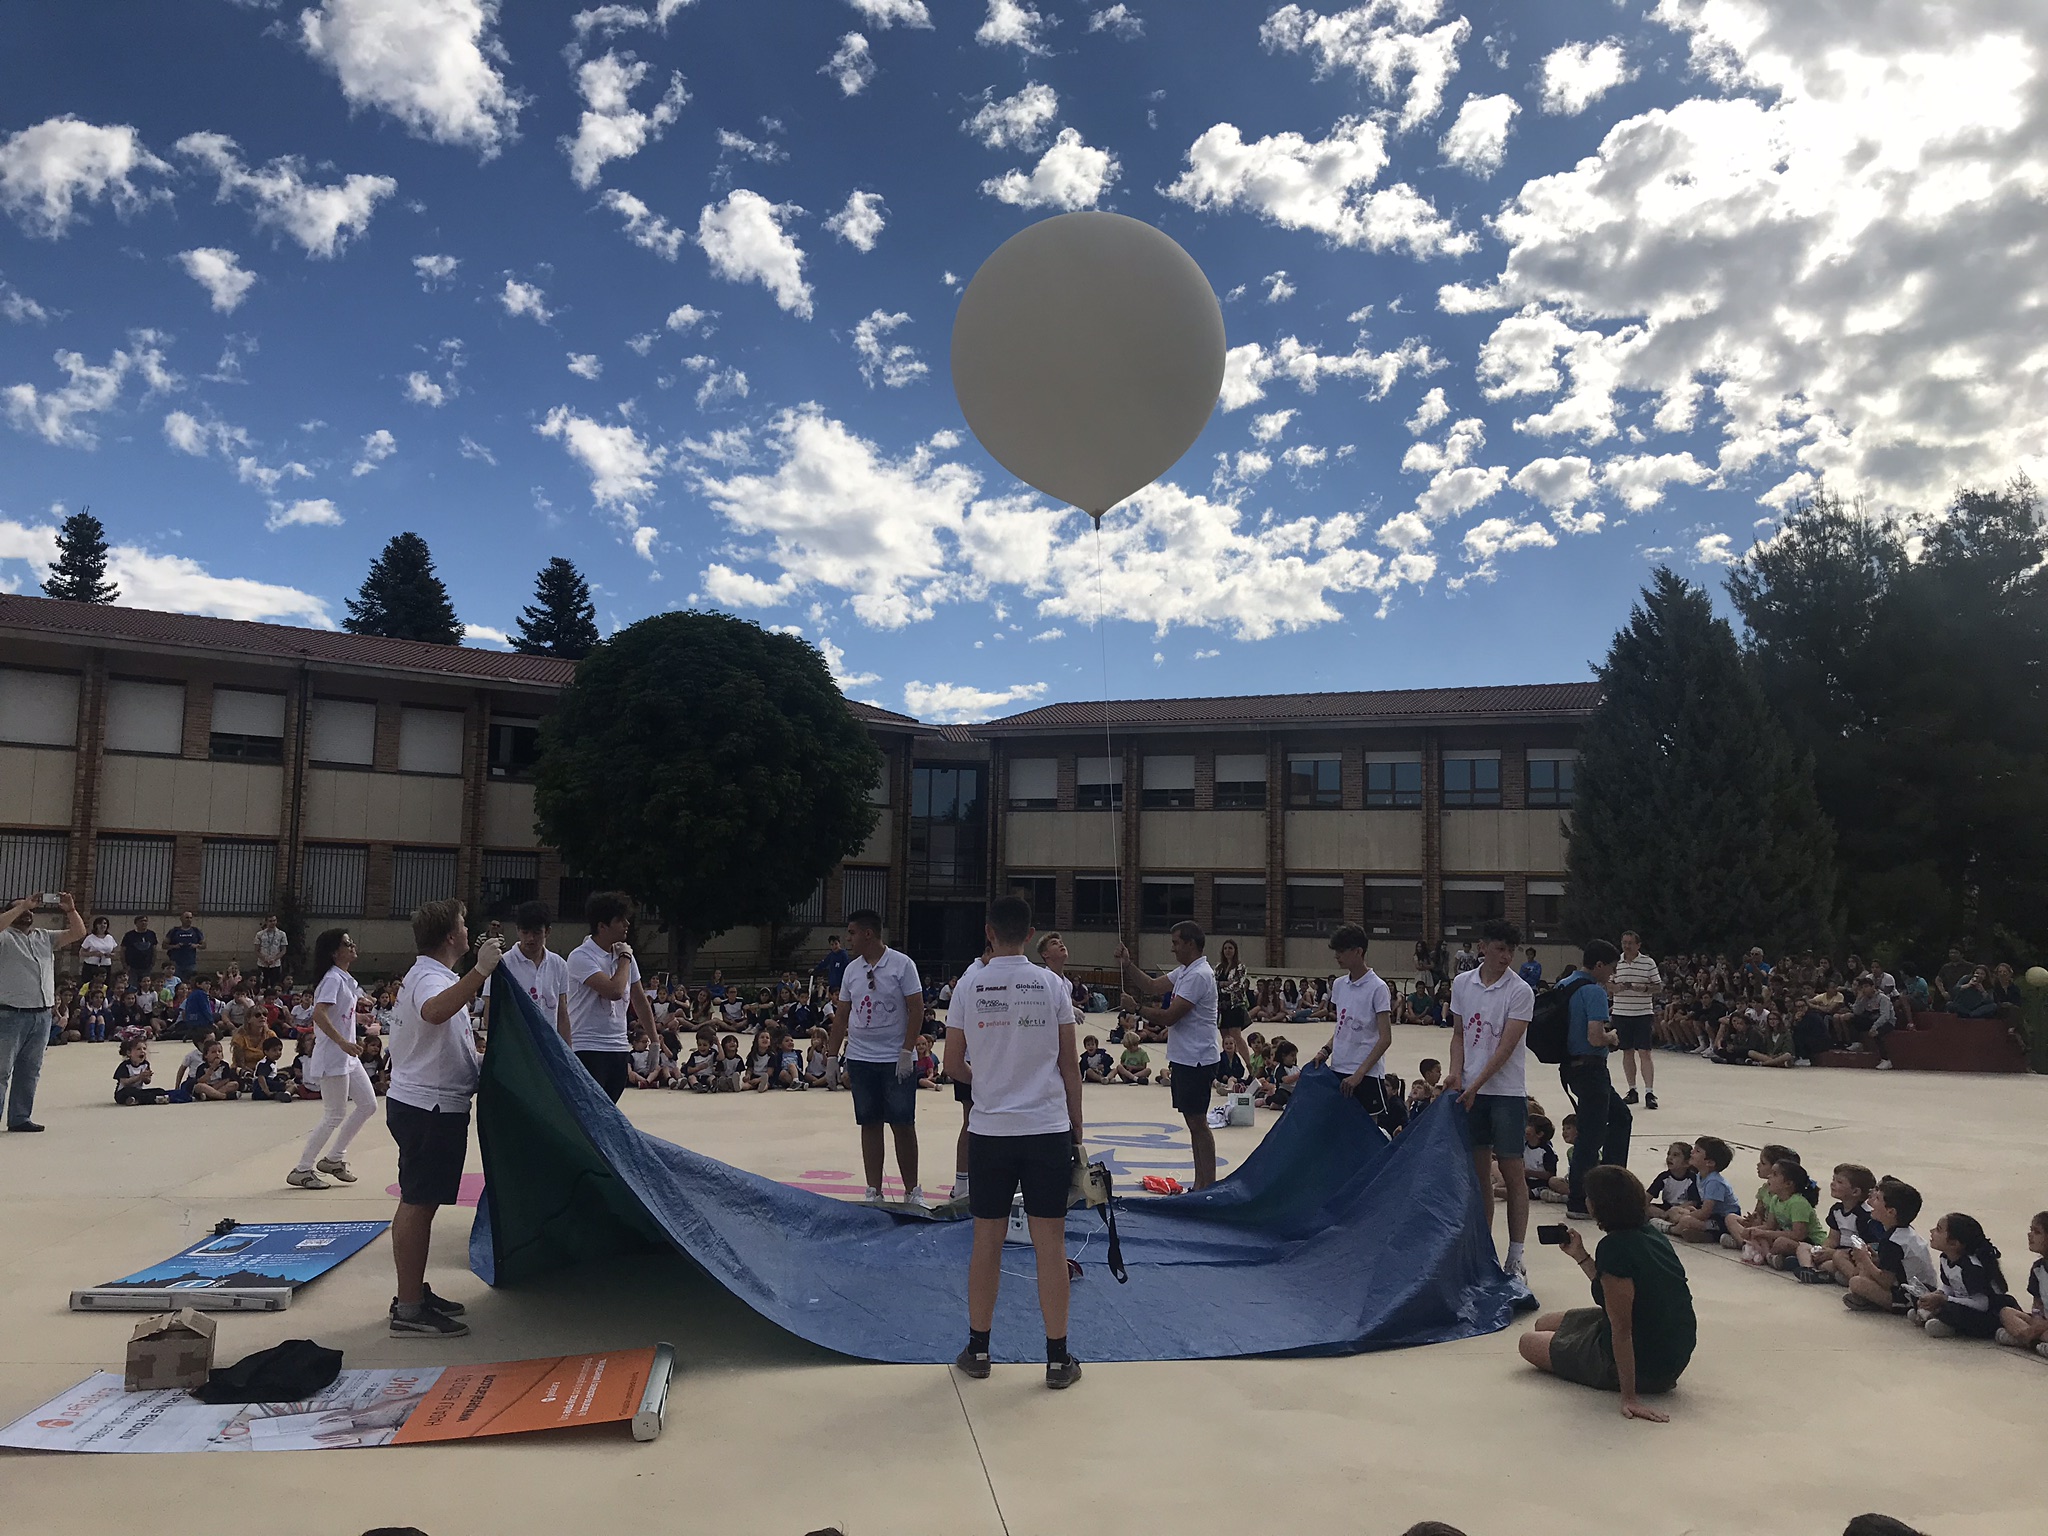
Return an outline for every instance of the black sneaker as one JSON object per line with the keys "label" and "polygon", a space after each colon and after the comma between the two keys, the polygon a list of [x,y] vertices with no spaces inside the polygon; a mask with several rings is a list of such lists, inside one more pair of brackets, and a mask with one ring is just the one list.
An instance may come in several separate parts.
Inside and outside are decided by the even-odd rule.
{"label": "black sneaker", "polygon": [[1065,1360],[1057,1362],[1048,1362],[1046,1369],[1046,1384],[1049,1389],[1064,1389],[1080,1379],[1082,1373],[1081,1362],[1070,1356]]}
{"label": "black sneaker", "polygon": [[1628,1090],[1623,1102],[1628,1105],[1634,1105],[1638,1103],[1638,1091],[1633,1087]]}
{"label": "black sneaker", "polygon": [[424,1306],[416,1316],[407,1318],[394,1310],[389,1319],[389,1329],[392,1334],[421,1335],[448,1338],[466,1336],[470,1331],[465,1323]]}
{"label": "black sneaker", "polygon": [[1647,1110],[1655,1111],[1659,1108],[1657,1097],[1654,1092],[1650,1091],[1645,1093],[1644,1106]]}
{"label": "black sneaker", "polygon": [[991,1359],[989,1354],[975,1351],[970,1347],[962,1350],[953,1363],[961,1372],[974,1379],[987,1379],[991,1373]]}
{"label": "black sneaker", "polygon": [[[455,1317],[463,1315],[467,1308],[462,1304],[439,1297],[430,1287],[425,1287],[421,1305],[446,1317]],[[390,1302],[390,1311],[395,1316],[399,1303],[395,1296]]]}

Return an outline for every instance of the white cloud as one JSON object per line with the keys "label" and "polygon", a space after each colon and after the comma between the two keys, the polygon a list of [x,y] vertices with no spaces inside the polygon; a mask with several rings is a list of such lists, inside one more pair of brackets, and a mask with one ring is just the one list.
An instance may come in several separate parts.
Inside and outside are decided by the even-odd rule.
{"label": "white cloud", "polygon": [[105,364],[90,364],[78,351],[60,350],[52,358],[68,382],[46,392],[27,382],[0,388],[0,397],[11,425],[52,445],[91,449],[99,440],[87,419],[115,409],[130,378],[140,378],[146,395],[175,389],[180,381],[164,362],[161,336],[150,330],[131,332],[129,349],[115,349]]}
{"label": "white cloud", "polygon": [[1283,228],[1311,230],[1340,246],[1364,246],[1375,251],[1401,246],[1417,257],[1466,253],[1477,243],[1471,234],[1457,232],[1450,220],[1438,216],[1433,205],[1405,182],[1367,192],[1387,163],[1384,134],[1375,122],[1345,117],[1324,140],[1312,141],[1290,130],[1247,143],[1236,125],[1219,122],[1200,135],[1187,151],[1188,170],[1163,190],[1165,196],[1199,209],[1229,210],[1241,204]]}
{"label": "white cloud", "polygon": [[135,184],[141,174],[167,174],[171,168],[144,147],[135,129],[127,125],[96,126],[65,113],[0,139],[0,205],[32,235],[55,239],[64,235],[80,215],[77,204],[106,200],[121,217],[130,214],[165,192],[146,193]]}
{"label": "white cloud", "polygon": [[1425,32],[1420,30],[1442,14],[1442,0],[1368,0],[1347,10],[1326,14],[1292,3],[1274,12],[1261,27],[1260,40],[1269,49],[1316,54],[1318,76],[1345,68],[1371,85],[1383,99],[1402,101],[1399,125],[1405,131],[1439,111],[1448,79],[1458,66],[1458,49],[1471,33],[1470,23],[1461,16]]}
{"label": "white cloud", "polygon": [[628,424],[608,425],[576,413],[565,406],[556,406],[535,429],[541,436],[560,441],[590,476],[592,501],[615,512],[629,529],[640,525],[642,505],[653,496],[656,479],[666,466],[666,450],[647,441]]}
{"label": "white cloud", "polygon": [[760,282],[774,297],[779,307],[807,319],[813,314],[812,289],[802,276],[804,253],[783,226],[783,221],[803,213],[795,204],[774,204],[752,190],[739,189],[717,204],[707,205],[701,210],[698,237],[715,274],[733,282]]}
{"label": "white cloud", "polygon": [[931,29],[933,25],[925,0],[847,0],[867,22],[881,31],[896,25],[917,29]]}
{"label": "white cloud", "polygon": [[997,100],[987,100],[961,127],[976,137],[988,148],[1035,149],[1058,116],[1058,96],[1051,86],[1029,82],[1014,95]]}
{"label": "white cloud", "polygon": [[1030,636],[1028,643],[1037,643],[1055,641],[1065,637],[1066,631],[1062,628],[1056,626],[1041,631]]}
{"label": "white cloud", "polygon": [[1555,535],[1540,521],[1517,525],[1512,519],[1496,517],[1483,520],[1464,531],[1462,546],[1465,561],[1475,568],[1453,585],[1461,585],[1470,580],[1494,581],[1498,574],[1496,561],[1502,555],[1526,548],[1539,547],[1554,547],[1557,542]]}
{"label": "white cloud", "polygon": [[497,0],[325,0],[319,9],[300,13],[301,40],[309,53],[333,70],[351,107],[376,107],[397,119],[415,136],[446,144],[473,147],[487,160],[516,136],[516,117],[522,103],[496,68],[507,56],[491,30],[497,19]]}
{"label": "white cloud", "polygon": [[[132,544],[114,544],[109,549],[108,573],[120,591],[115,603],[121,606],[249,620],[299,620],[318,628],[335,628],[324,601],[296,588],[210,574],[204,566],[186,557],[157,554]],[[15,559],[26,563],[39,583],[57,557],[57,527],[53,524],[32,525],[0,518],[0,564]]]}
{"label": "white cloud", "polygon": [[242,163],[236,142],[223,134],[193,133],[177,141],[175,149],[213,172],[218,180],[217,202],[244,196],[251,203],[256,224],[282,232],[300,244],[309,256],[332,258],[341,254],[351,237],[363,234],[379,202],[395,193],[397,182],[386,176],[349,174],[339,184],[323,185],[305,181],[303,159],[284,155],[253,171]]}
{"label": "white cloud", "polygon": [[664,322],[668,330],[688,334],[702,325],[708,320],[716,318],[717,312],[707,311],[686,303],[670,312]]}
{"label": "white cloud", "polygon": [[465,434],[459,439],[459,450],[462,457],[483,462],[488,465],[495,467],[498,462],[489,448]]}
{"label": "white cloud", "polygon": [[712,405],[735,399],[746,398],[751,391],[746,373],[736,368],[718,368],[708,359],[689,359],[686,363],[703,362],[706,366],[702,381],[695,393],[694,402],[700,411]]}
{"label": "white cloud", "polygon": [[1407,419],[1405,424],[1412,435],[1423,433],[1449,417],[1451,411],[1443,387],[1433,387],[1426,393],[1414,414]]}
{"label": "white cloud", "polygon": [[881,680],[880,674],[872,672],[859,672],[850,670],[846,667],[844,650],[829,638],[820,638],[818,646],[835,683],[842,689],[870,686]]}
{"label": "white cloud", "polygon": [[1513,488],[1537,501],[1550,510],[1557,525],[1568,533],[1596,532],[1605,522],[1604,514],[1594,511],[1578,513],[1579,506],[1593,497],[1598,486],[1592,460],[1583,456],[1573,455],[1562,457],[1542,457],[1532,460],[1513,475],[1510,481]]}
{"label": "white cloud", "polygon": [[50,312],[32,298],[4,280],[0,280],[0,315],[17,324],[43,324],[51,318]]}
{"label": "white cloud", "polygon": [[989,718],[999,709],[1037,700],[1045,694],[1048,685],[1043,682],[1021,683],[999,690],[987,690],[960,683],[929,683],[910,681],[905,684],[903,695],[906,710],[915,717],[937,723],[965,723]]}
{"label": "white cloud", "polygon": [[975,33],[976,41],[985,46],[1011,46],[1028,55],[1045,55],[1048,51],[1039,38],[1042,30],[1057,24],[1056,18],[1048,18],[1019,0],[989,0],[985,19]]}
{"label": "white cloud", "polygon": [[594,381],[600,377],[603,370],[602,363],[597,354],[570,352],[567,356],[567,370],[584,379]]}
{"label": "white cloud", "polygon": [[872,58],[868,39],[858,32],[848,32],[842,36],[835,51],[818,72],[834,79],[846,97],[857,95],[876,77],[878,70]]}
{"label": "white cloud", "polygon": [[1732,566],[1741,558],[1731,550],[1732,536],[1726,533],[1714,533],[1697,538],[1695,545],[1694,560],[1696,564],[1705,565]]}
{"label": "white cloud", "polygon": [[1091,13],[1088,29],[1089,33],[1106,32],[1121,40],[1133,40],[1143,35],[1144,25],[1142,18],[1122,2]]}
{"label": "white cloud", "polygon": [[1595,44],[1573,43],[1560,46],[1545,57],[1541,67],[1541,107],[1546,114],[1577,115],[1610,90],[1632,78],[1622,43],[1612,39]]}
{"label": "white cloud", "polygon": [[212,307],[217,312],[230,313],[238,307],[256,281],[256,275],[241,268],[235,252],[221,248],[203,247],[184,251],[177,258],[187,274],[208,291]]}
{"label": "white cloud", "polygon": [[431,254],[413,257],[412,264],[421,281],[423,289],[431,291],[440,284],[451,280],[460,264],[460,258],[444,254]]}
{"label": "white cloud", "polygon": [[312,471],[302,463],[293,460],[277,466],[268,466],[252,455],[243,455],[235,459],[236,476],[240,483],[258,488],[267,496],[274,495],[285,480],[307,480],[313,478]]}
{"label": "white cloud", "polygon": [[788,151],[772,140],[772,132],[780,129],[780,123],[764,119],[771,133],[764,142],[757,141],[747,135],[731,130],[719,129],[715,137],[721,151],[721,163],[728,155],[765,164],[773,164],[789,159]]}
{"label": "white cloud", "polygon": [[552,321],[553,313],[546,307],[544,291],[536,285],[528,284],[508,276],[498,298],[505,313],[511,317],[529,316],[545,326]]}
{"label": "white cloud", "polygon": [[167,442],[179,451],[197,457],[204,457],[213,452],[231,457],[232,450],[248,448],[249,436],[242,428],[234,427],[211,417],[200,419],[186,412],[173,410],[165,415],[162,431]]}
{"label": "white cloud", "polygon": [[1447,163],[1461,167],[1483,177],[1498,169],[1504,161],[1511,123],[1521,109],[1511,96],[1500,94],[1487,96],[1467,96],[1453,123],[1440,142],[1440,151]]}
{"label": "white cloud", "polygon": [[636,196],[618,189],[609,189],[600,196],[602,204],[622,216],[628,239],[667,260],[674,261],[688,237],[685,231],[652,212],[644,202]]}
{"label": "white cloud", "polygon": [[407,401],[437,408],[445,403],[449,396],[449,391],[424,371],[414,371],[406,377],[405,397]]}
{"label": "white cloud", "polygon": [[1663,500],[1665,486],[1671,483],[1698,484],[1713,479],[1713,471],[1697,462],[1689,451],[1659,455],[1641,455],[1609,459],[1601,467],[1601,481],[1632,511],[1643,511]]}
{"label": "white cloud", "polygon": [[1270,349],[1255,341],[1228,349],[1219,403],[1226,413],[1263,399],[1266,385],[1277,379],[1289,380],[1305,393],[1314,393],[1325,378],[1357,378],[1367,381],[1368,398],[1381,399],[1405,370],[1427,375],[1443,366],[1426,344],[1411,339],[1386,352],[1375,353],[1362,341],[1347,354],[1324,354],[1290,334]]}
{"label": "white cloud", "polygon": [[1259,415],[1253,418],[1250,429],[1253,440],[1262,444],[1276,440],[1299,412],[1290,408]]}
{"label": "white cloud", "polygon": [[1310,444],[1298,444],[1281,452],[1281,462],[1293,470],[1300,470],[1317,466],[1328,460],[1328,451],[1319,446]]}
{"label": "white cloud", "polygon": [[659,536],[659,531],[655,526],[643,524],[630,530],[629,541],[635,553],[643,560],[653,563],[654,555],[654,546]]}
{"label": "white cloud", "polygon": [[1236,454],[1222,453],[1217,454],[1218,467],[1212,478],[1212,485],[1220,494],[1227,495],[1234,490],[1243,489],[1265,475],[1272,467],[1273,459],[1268,453],[1257,450],[1240,450]]}
{"label": "white cloud", "polygon": [[288,505],[275,504],[264,525],[268,531],[276,532],[288,527],[302,526],[309,527],[341,526],[345,519],[329,498],[298,500]]}
{"label": "white cloud", "polygon": [[470,623],[464,623],[464,644],[481,644],[504,649],[509,649],[511,645],[511,636],[506,632],[494,627]]}
{"label": "white cloud", "polygon": [[850,194],[844,207],[823,222],[826,230],[864,253],[872,251],[886,224],[883,200],[878,193],[856,190]]}
{"label": "white cloud", "polygon": [[910,345],[887,341],[890,332],[912,321],[908,312],[891,313],[877,308],[856,325],[853,341],[860,363],[861,375],[871,388],[878,382],[888,388],[900,388],[928,376],[929,368]]}
{"label": "white cloud", "polygon": [[1405,473],[1431,473],[1469,463],[1486,441],[1484,422],[1477,418],[1463,418],[1452,424],[1442,445],[1421,441],[1414,442],[1405,452],[1401,466]]}
{"label": "white cloud", "polygon": [[1296,294],[1297,288],[1288,281],[1286,270],[1279,270],[1262,279],[1267,289],[1263,302],[1270,304],[1282,302]]}
{"label": "white cloud", "polygon": [[586,39],[593,31],[611,37],[627,30],[650,29],[665,32],[671,19],[695,0],[656,0],[651,9],[615,3],[603,5],[574,14],[572,23],[578,39]]}
{"label": "white cloud", "polygon": [[397,451],[396,439],[388,429],[378,428],[363,439],[360,459],[352,466],[351,475],[357,477],[370,473]]}
{"label": "white cloud", "polygon": [[1059,134],[1029,174],[1016,169],[982,183],[982,192],[1004,203],[1026,208],[1049,207],[1070,211],[1093,206],[1120,174],[1120,164],[1114,153],[1086,145],[1076,129],[1065,128]]}
{"label": "white cloud", "polygon": [[585,103],[576,134],[559,141],[569,160],[575,185],[587,190],[597,183],[607,162],[631,157],[661,136],[690,98],[681,73],[672,71],[668,87],[649,111],[632,108],[629,96],[646,78],[652,67],[629,53],[612,50],[597,58],[580,62],[575,69],[576,88]]}

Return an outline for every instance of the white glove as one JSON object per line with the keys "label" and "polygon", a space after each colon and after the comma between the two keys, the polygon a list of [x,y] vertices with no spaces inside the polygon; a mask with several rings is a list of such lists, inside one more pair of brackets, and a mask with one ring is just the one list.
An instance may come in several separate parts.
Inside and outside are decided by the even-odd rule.
{"label": "white glove", "polygon": [[493,972],[503,957],[503,948],[501,942],[495,939],[487,939],[477,950],[476,968],[486,977]]}
{"label": "white glove", "polygon": [[916,1053],[914,1049],[906,1048],[899,1053],[896,1075],[899,1081],[908,1081],[916,1075]]}

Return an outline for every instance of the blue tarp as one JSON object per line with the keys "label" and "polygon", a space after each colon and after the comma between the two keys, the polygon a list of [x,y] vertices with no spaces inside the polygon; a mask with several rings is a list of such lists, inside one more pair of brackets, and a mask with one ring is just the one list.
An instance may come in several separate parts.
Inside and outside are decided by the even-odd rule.
{"label": "blue tarp", "polygon": [[[1070,1342],[1085,1360],[1165,1360],[1278,1354],[1328,1355],[1462,1338],[1502,1329],[1528,1293],[1501,1270],[1480,1218],[1480,1197],[1457,1103],[1439,1098],[1390,1144],[1326,1069],[1310,1068],[1286,1113],[1236,1171],[1204,1193],[1119,1201],[1118,1218],[1129,1284],[1117,1285],[1101,1262],[1105,1247],[1099,1214],[1078,1209],[1068,1217],[1069,1252],[1082,1256],[1085,1278],[1073,1287]],[[490,1284],[505,1284],[602,1255],[670,1243],[763,1317],[813,1343],[865,1360],[907,1363],[949,1362],[962,1344],[971,1222],[920,1221],[798,1190],[642,1133],[606,1097],[519,988],[497,981],[477,1122],[487,1183],[471,1238],[472,1269]],[[1026,1249],[1009,1248],[993,1340],[997,1360],[1039,1359],[1042,1335]]]}

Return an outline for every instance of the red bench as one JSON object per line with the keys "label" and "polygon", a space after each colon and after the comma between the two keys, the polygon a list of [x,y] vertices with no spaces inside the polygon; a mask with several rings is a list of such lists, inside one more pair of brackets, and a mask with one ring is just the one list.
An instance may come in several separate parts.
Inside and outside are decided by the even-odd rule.
{"label": "red bench", "polygon": [[1912,1030],[1898,1029],[1884,1036],[1882,1058],[1879,1053],[1830,1051],[1821,1055],[1814,1064],[1824,1066],[1874,1068],[1880,1059],[1888,1058],[1901,1070],[1995,1073],[2023,1073],[2031,1070],[2025,1054],[2013,1035],[2013,1026],[2003,1018],[1967,1019],[1948,1014],[1917,1013]]}

